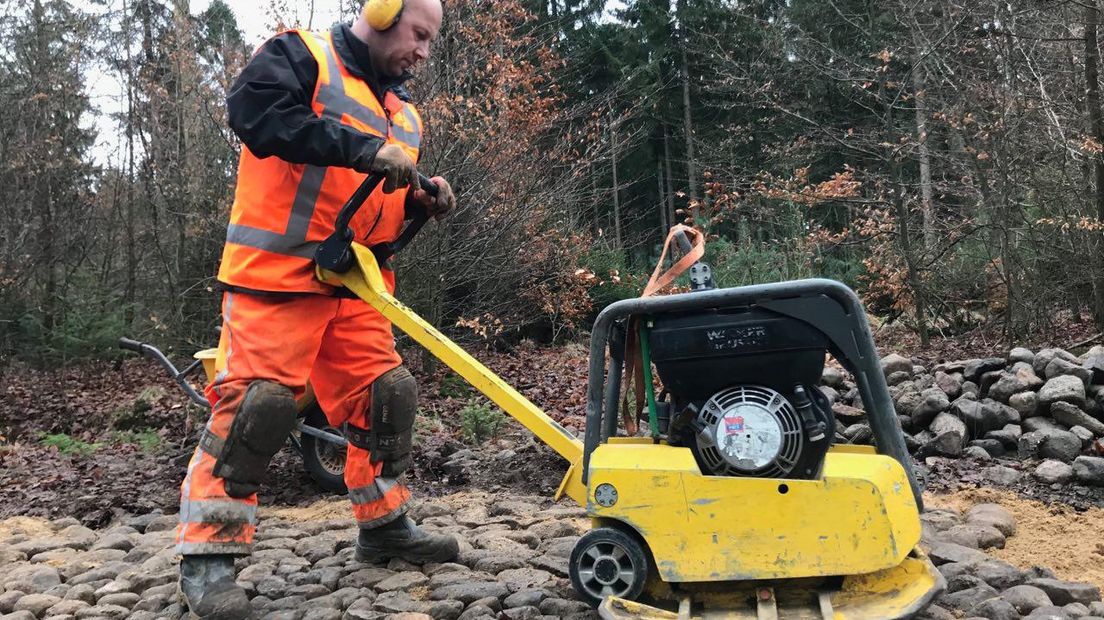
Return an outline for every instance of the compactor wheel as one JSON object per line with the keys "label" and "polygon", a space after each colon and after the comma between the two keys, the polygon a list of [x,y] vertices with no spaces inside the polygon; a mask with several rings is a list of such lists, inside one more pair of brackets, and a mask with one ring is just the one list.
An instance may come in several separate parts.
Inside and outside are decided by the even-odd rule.
{"label": "compactor wheel", "polygon": [[581,537],[573,549],[569,561],[569,571],[572,583],[578,594],[593,606],[600,604],[604,598],[611,596],[634,601],[643,591],[648,574],[647,554],[641,543],[634,537],[620,530],[609,527],[601,527],[592,530]]}

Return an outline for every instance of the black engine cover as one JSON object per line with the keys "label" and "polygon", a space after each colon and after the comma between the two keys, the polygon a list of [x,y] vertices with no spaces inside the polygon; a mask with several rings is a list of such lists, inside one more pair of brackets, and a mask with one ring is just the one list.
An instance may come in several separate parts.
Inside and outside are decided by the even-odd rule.
{"label": "black engine cover", "polygon": [[691,401],[705,400],[724,388],[739,384],[765,385],[787,395],[797,383],[815,386],[820,382],[827,349],[827,339],[824,334],[801,321],[772,313],[759,307],[727,310],[713,310],[681,315],[665,315],[655,318],[649,335],[652,360],[665,387],[673,394]]}

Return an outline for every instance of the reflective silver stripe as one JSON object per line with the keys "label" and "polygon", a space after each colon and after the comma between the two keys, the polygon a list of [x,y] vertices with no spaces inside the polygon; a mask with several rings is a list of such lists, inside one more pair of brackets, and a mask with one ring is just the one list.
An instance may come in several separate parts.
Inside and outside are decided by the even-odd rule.
{"label": "reflective silver stripe", "polygon": [[386,493],[397,485],[398,481],[394,478],[388,478],[378,477],[372,484],[360,487],[351,488],[348,492],[349,497],[352,503],[357,504],[367,504],[382,499]]}
{"label": "reflective silver stripe", "polygon": [[229,500],[193,500],[183,499],[181,505],[182,523],[229,523],[233,524],[244,523],[255,525],[257,521],[257,506]]}
{"label": "reflective silver stripe", "polygon": [[240,555],[250,555],[253,543],[219,542],[202,543],[190,542],[188,543],[181,543],[176,546],[177,553],[184,555],[202,555],[217,554]]}
{"label": "reflective silver stripe", "polygon": [[358,527],[371,529],[370,528],[381,526],[393,521],[405,514],[407,509],[406,504],[404,503],[391,512],[371,520],[365,521],[358,521]]}

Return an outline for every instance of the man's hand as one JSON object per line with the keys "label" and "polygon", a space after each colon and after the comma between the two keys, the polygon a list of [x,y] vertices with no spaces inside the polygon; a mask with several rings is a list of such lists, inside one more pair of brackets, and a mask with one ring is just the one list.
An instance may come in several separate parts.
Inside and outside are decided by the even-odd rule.
{"label": "man's hand", "polygon": [[417,172],[415,164],[399,145],[392,144],[386,144],[377,152],[371,166],[371,171],[384,174],[383,192],[389,194],[400,188],[417,184]]}
{"label": "man's hand", "polygon": [[439,221],[456,207],[456,199],[450,185],[443,177],[438,176],[430,179],[438,188],[438,192],[436,198],[431,197],[428,193],[416,186],[412,194],[412,199],[425,208],[428,214]]}

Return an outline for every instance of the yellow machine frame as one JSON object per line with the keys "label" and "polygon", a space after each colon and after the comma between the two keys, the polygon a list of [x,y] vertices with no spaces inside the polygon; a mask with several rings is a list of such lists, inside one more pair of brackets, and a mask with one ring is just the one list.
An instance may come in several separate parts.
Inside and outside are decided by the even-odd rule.
{"label": "yellow machine frame", "polygon": [[[591,454],[587,483],[583,483],[583,443],[504,381],[386,291],[375,255],[367,248],[353,242],[353,268],[342,274],[319,268],[319,279],[347,287],[567,460],[570,465],[555,497],[568,496],[586,509],[596,525],[616,524],[630,528],[646,542],[661,581],[651,589],[683,604],[679,612],[670,612],[620,599],[607,599],[599,609],[604,617],[705,618],[796,618],[881,619],[905,617],[922,609],[943,588],[943,579],[916,546],[920,538],[918,507],[905,471],[897,460],[861,446],[835,446],[826,454],[822,477],[813,481],[703,476],[689,449],[653,443],[650,438],[610,438]],[[774,580],[800,580],[842,575],[830,589],[819,578],[796,590],[804,600],[792,612],[778,611],[793,592]],[[597,502],[592,491],[605,483],[613,484],[625,500],[605,507]],[[710,581],[723,588],[712,592]]]}

